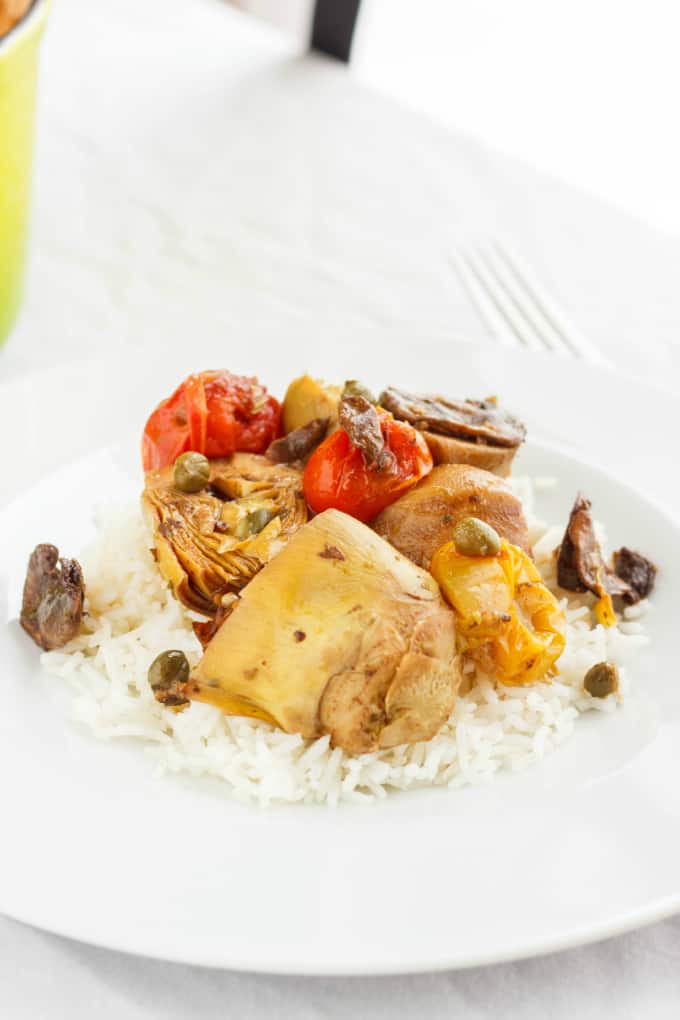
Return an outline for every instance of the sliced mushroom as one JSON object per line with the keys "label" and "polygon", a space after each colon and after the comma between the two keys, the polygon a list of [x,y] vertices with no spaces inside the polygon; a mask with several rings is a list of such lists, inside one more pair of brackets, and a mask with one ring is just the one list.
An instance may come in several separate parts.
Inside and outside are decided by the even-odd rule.
{"label": "sliced mushroom", "polygon": [[23,594],[22,608],[20,618],[21,626],[42,649],[50,650],[62,647],[78,634],[82,616],[85,590],[81,567],[77,561],[59,557],[59,550],[51,544],[39,544],[34,550],[29,560]]}
{"label": "sliced mushroom", "polygon": [[339,406],[339,425],[347,434],[353,446],[362,451],[367,466],[379,471],[394,472],[396,465],[395,455],[386,447],[378,414],[374,405],[361,395],[343,396]]}
{"label": "sliced mushroom", "polygon": [[230,599],[230,593],[238,592],[283,546],[288,539],[307,519],[307,509],[301,490],[301,471],[295,467],[271,463],[264,457],[253,454],[237,453],[228,458],[210,461],[210,480],[206,490],[196,493],[184,493],[175,486],[172,467],[147,473],[142,501],[153,532],[158,568],[170,583],[177,598],[191,609],[213,617]]}
{"label": "sliced mushroom", "polygon": [[304,460],[324,438],[328,430],[329,418],[317,418],[304,425],[273,441],[268,448],[266,453],[267,459],[274,463],[290,463]]}
{"label": "sliced mushroom", "polygon": [[592,517],[590,513],[591,502],[579,492],[573,505],[565,533],[559,550],[557,566],[558,584],[565,589],[578,592],[588,590],[601,597],[605,593],[611,596],[628,596],[631,591],[630,585],[606,566],[600,546],[595,535]]}
{"label": "sliced mushroom", "polygon": [[579,492],[573,505],[563,539],[558,551],[557,566],[557,579],[560,586],[572,591],[591,591],[598,599],[593,608],[597,621],[607,628],[616,624],[617,618],[612,599],[619,596],[629,603],[638,601],[634,588],[606,564],[595,534],[593,521],[590,512],[591,502]]}
{"label": "sliced mushroom", "polygon": [[520,501],[513,493],[508,484],[492,474],[466,465],[447,464],[435,467],[427,477],[380,513],[372,523],[374,529],[418,565],[428,568],[435,552],[453,537],[454,526],[464,518],[474,517],[487,523],[510,542],[529,552],[530,546],[527,527]]}
{"label": "sliced mushroom", "polygon": [[254,716],[311,739],[329,732],[335,745],[355,754],[431,738],[452,711],[461,676],[455,649],[454,615],[444,602],[432,577],[409,562],[367,527],[339,511],[328,510],[305,525],[243,591],[234,608],[210,642],[186,686],[186,697],[215,705],[228,714]]}
{"label": "sliced mushroom", "polygon": [[613,553],[614,570],[617,576],[627,583],[632,591],[623,595],[624,601],[633,604],[650,595],[654,588],[656,579],[657,567],[648,559],[640,553],[625,547]]}
{"label": "sliced mushroom", "polygon": [[517,418],[498,408],[496,399],[454,401],[438,396],[410,394],[395,388],[389,388],[380,395],[380,404],[397,418],[408,421],[423,432],[435,464],[447,463],[464,464],[490,471],[502,477],[509,476],[513,459],[525,436],[525,427]]}
{"label": "sliced mushroom", "polygon": [[380,405],[399,419],[408,421],[417,428],[439,434],[496,446],[517,447],[524,441],[526,429],[518,419],[498,407],[496,399],[454,401],[441,396],[412,394],[390,387],[382,393],[379,399]]}

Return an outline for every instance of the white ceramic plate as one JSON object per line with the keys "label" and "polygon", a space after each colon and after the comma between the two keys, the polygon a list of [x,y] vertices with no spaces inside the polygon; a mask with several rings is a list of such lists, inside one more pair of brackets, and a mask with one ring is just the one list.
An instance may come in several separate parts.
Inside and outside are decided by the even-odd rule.
{"label": "white ceramic plate", "polygon": [[[118,430],[129,431],[183,370],[217,364],[214,351],[157,379],[153,362],[140,361],[123,403],[119,398],[126,374],[119,365],[93,366],[3,388],[0,408],[26,442],[3,453],[4,478],[21,479],[29,456],[42,478],[0,513],[0,657],[4,690],[0,715],[0,774],[3,778],[0,854],[0,911],[47,929],[110,947],[184,962],[285,973],[388,973],[470,965],[529,955],[613,934],[680,909],[680,688],[675,648],[675,578],[680,577],[680,531],[670,515],[594,461],[610,461],[644,486],[650,459],[664,454],[646,420],[664,429],[663,397],[583,366],[512,355],[432,346],[426,363],[392,342],[390,367],[377,355],[358,372],[350,350],[324,362],[326,373],[433,386],[469,396],[498,390],[549,441],[534,439],[524,448],[520,470],[559,476],[559,489],[545,495],[541,511],[549,519],[563,520],[577,487],[589,493],[614,542],[638,546],[662,565],[649,626],[655,642],[633,669],[637,696],[615,715],[582,717],[572,740],[537,767],[482,788],[397,794],[370,807],[254,809],[231,802],[219,783],[181,778],[152,779],[152,767],[138,744],[99,743],[68,724],[68,692],[37,668],[37,651],[13,621],[27,555],[36,541],[54,541],[72,556],[91,533],[92,506],[139,484],[132,445],[101,447],[116,436],[115,419],[106,411],[117,398]],[[274,389],[303,364],[323,368],[309,350],[265,374]],[[636,396],[636,432],[612,418]],[[71,450],[82,455],[51,478],[42,477],[46,460],[66,461]],[[590,436],[588,457],[573,457],[564,445],[583,446]],[[637,434],[649,443],[647,455],[632,442]],[[655,492],[672,500],[672,489]]]}

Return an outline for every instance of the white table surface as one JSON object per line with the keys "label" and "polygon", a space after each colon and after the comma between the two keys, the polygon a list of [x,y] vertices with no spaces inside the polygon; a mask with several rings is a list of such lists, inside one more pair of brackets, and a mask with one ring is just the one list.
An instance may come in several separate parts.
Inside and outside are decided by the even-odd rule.
{"label": "white table surface", "polygon": [[[450,268],[449,252],[460,239],[498,231],[538,269],[545,284],[605,355],[630,375],[676,388],[680,376],[680,243],[483,147],[405,111],[348,80],[343,68],[297,56],[283,38],[212,0],[122,0],[105,5],[85,0],[58,0],[45,39],[31,260],[26,304],[19,324],[0,358],[0,381],[114,350],[126,358],[137,348],[195,348],[199,363],[202,336],[224,336],[224,364],[285,342],[294,356],[296,332],[318,329],[319,340],[335,343],[364,332],[389,353],[389,330],[412,330],[414,352],[429,337],[473,343],[487,336]],[[465,972],[398,979],[287,979],[214,972],[137,959],[73,943],[0,918],[0,1015],[16,1020],[38,1017],[156,1018],[205,1017],[429,1017],[675,1017],[680,999],[680,918],[605,943],[530,961]]]}

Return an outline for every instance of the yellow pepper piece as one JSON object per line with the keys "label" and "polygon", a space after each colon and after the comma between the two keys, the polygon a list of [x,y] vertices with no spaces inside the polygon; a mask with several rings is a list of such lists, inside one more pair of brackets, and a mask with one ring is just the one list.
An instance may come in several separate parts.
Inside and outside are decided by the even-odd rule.
{"label": "yellow pepper piece", "polygon": [[458,552],[454,542],[449,542],[438,550],[432,560],[431,571],[456,615],[459,648],[483,670],[499,682],[510,685],[530,684],[547,679],[556,672],[555,664],[565,647],[566,620],[557,600],[544,584],[532,560],[519,548],[502,539],[500,552],[496,556],[480,557],[465,556]]}

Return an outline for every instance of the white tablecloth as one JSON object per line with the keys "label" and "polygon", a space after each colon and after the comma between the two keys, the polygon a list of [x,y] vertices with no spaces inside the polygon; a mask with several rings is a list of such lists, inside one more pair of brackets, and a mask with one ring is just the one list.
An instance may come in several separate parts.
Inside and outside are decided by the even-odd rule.
{"label": "white tablecloth", "polygon": [[[361,329],[388,337],[391,328],[412,330],[414,351],[430,336],[473,342],[486,334],[452,272],[450,251],[461,239],[499,232],[539,270],[544,283],[609,359],[639,378],[677,386],[680,367],[680,243],[499,155],[471,139],[453,135],[354,84],[344,69],[293,53],[284,38],[212,0],[123,0],[105,5],[85,0],[61,0],[55,6],[44,49],[32,249],[26,308],[0,360],[0,380],[103,352],[190,347],[200,351],[201,336],[224,337],[224,363],[244,368],[271,343],[295,345],[296,330],[315,324],[320,338],[337,343]],[[465,972],[398,979],[284,979],[213,972],[142,960],[75,944],[0,918],[0,1013],[3,1017],[136,1018],[225,1017],[451,1017],[676,1017],[680,995],[680,918],[595,946],[530,961]]]}

